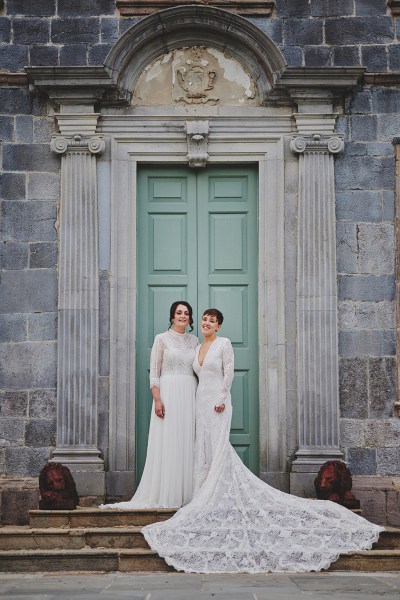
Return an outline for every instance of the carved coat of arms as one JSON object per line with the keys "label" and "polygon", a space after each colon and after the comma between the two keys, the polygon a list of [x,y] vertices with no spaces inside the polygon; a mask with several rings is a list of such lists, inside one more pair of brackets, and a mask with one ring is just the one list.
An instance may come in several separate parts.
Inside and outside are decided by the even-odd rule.
{"label": "carved coat of arms", "polygon": [[173,83],[173,97],[176,102],[182,101],[188,104],[218,104],[219,98],[212,93],[217,76],[217,67],[211,64],[211,58],[203,47],[196,46],[179,54],[183,55],[175,63]]}

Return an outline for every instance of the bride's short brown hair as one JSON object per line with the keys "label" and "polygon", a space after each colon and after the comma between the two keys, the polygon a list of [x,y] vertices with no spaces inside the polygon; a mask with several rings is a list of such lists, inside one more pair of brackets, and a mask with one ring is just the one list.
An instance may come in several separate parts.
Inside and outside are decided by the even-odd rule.
{"label": "bride's short brown hair", "polygon": [[222,325],[224,318],[222,312],[215,308],[209,308],[211,309],[206,309],[203,313],[203,317],[206,315],[210,316],[215,317],[219,325]]}

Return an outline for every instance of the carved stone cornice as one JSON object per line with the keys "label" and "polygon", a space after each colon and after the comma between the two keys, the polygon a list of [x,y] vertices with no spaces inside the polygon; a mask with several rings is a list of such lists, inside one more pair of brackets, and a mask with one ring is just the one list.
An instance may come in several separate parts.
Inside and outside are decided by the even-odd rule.
{"label": "carved stone cornice", "polygon": [[87,152],[93,154],[101,154],[105,149],[105,142],[102,135],[87,137],[79,135],[67,136],[56,134],[52,136],[50,144],[51,150],[57,154],[64,154],[67,152]]}
{"label": "carved stone cornice", "polygon": [[399,16],[400,14],[400,0],[388,0],[387,4],[393,16]]}
{"label": "carved stone cornice", "polygon": [[[271,16],[275,3],[273,0],[186,0],[185,5],[189,4],[221,8],[231,12],[247,16]],[[182,0],[117,0],[116,5],[120,12],[121,16],[139,16],[148,15],[163,9],[179,6],[183,4]]]}
{"label": "carved stone cornice", "polygon": [[339,134],[332,136],[328,136],[317,134],[310,136],[297,136],[293,137],[290,143],[290,149],[295,153],[301,154],[309,152],[317,152],[321,153],[338,154],[343,151],[344,145],[343,136]]}
{"label": "carved stone cornice", "polygon": [[190,167],[205,167],[209,156],[207,151],[208,139],[209,125],[208,121],[186,121],[186,127],[188,150],[187,158],[188,158]]}

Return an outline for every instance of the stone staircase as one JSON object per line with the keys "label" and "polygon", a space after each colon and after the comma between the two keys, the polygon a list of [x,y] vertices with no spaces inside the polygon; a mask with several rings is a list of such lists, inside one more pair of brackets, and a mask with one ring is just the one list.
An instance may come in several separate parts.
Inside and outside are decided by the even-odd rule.
{"label": "stone staircase", "polygon": [[[34,510],[30,511],[30,526],[0,526],[0,572],[46,572],[89,571],[104,572],[119,571],[123,572],[146,571],[156,572],[174,570],[148,546],[141,532],[141,528],[145,525],[170,518],[175,512],[168,510],[102,511],[96,508],[80,508],[73,511],[46,511]],[[362,551],[343,556],[330,567],[329,571],[400,571],[400,529],[388,528],[381,535],[379,541],[374,549],[369,551]]]}

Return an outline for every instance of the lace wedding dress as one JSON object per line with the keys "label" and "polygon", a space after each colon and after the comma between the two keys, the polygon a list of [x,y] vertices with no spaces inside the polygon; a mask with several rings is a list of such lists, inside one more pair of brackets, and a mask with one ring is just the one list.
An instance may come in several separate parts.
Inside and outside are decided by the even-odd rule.
{"label": "lace wedding dress", "polygon": [[170,330],[156,336],[151,353],[150,364],[150,387],[155,385],[160,388],[160,395],[165,407],[165,419],[158,418],[152,409],[149,432],[146,461],[141,481],[134,496],[130,501],[104,505],[99,508],[108,509],[162,508],[178,508],[190,501],[193,494],[193,469],[195,422],[195,396],[197,384],[192,367],[198,338],[188,333],[182,334]]}
{"label": "lace wedding dress", "polygon": [[[245,467],[229,442],[229,433],[232,410],[230,396],[230,388],[233,377],[233,352],[229,339],[217,338],[206,355],[203,366],[199,365],[197,348],[194,368],[200,379],[196,398],[195,494],[193,500],[177,512],[171,520],[146,526],[142,531],[149,545],[178,570],[200,573],[229,573],[294,572],[317,571],[326,568],[343,553],[370,548],[377,539],[382,528],[367,521],[347,509],[329,501],[305,499],[284,493],[269,486],[254,475]],[[227,407],[223,413],[215,413],[214,406],[223,401]]]}

